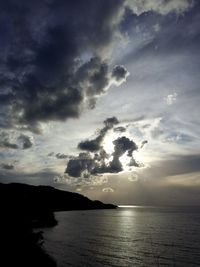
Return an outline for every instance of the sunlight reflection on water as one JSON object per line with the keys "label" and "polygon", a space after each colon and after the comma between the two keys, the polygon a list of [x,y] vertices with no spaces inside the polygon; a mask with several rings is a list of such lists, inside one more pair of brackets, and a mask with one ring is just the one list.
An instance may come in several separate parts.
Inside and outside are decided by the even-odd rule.
{"label": "sunlight reflection on water", "polygon": [[121,207],[115,210],[72,211],[55,213],[59,223],[56,227],[44,230],[45,240],[45,247],[49,254],[53,256],[58,262],[58,267],[72,266],[83,267],[85,266],[90,267],[113,266],[119,267],[134,266],[199,266],[200,262],[200,236],[197,234],[200,230],[200,214],[199,210],[175,208],[163,208],[135,206],[130,207]]}

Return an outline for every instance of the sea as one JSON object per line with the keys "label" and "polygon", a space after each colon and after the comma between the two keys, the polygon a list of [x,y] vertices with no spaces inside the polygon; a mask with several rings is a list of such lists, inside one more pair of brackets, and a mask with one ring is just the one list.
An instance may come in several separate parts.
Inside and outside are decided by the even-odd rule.
{"label": "sea", "polygon": [[44,235],[44,250],[55,259],[58,267],[65,267],[69,266],[82,267],[127,267],[142,266],[146,267],[153,266],[174,266],[178,267],[193,266],[200,266],[200,207],[160,207],[138,206],[124,206],[116,209],[104,210],[71,211],[54,213],[59,224],[52,228],[43,229]]}

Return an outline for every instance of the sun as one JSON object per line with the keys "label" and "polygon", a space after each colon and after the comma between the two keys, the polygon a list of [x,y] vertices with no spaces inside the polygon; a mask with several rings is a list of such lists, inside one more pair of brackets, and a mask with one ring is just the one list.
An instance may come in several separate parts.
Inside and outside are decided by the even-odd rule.
{"label": "sun", "polygon": [[119,158],[119,159],[122,165],[124,171],[129,171],[130,167],[128,166],[130,162],[130,160],[131,158],[127,156],[127,153],[126,153]]}
{"label": "sun", "polygon": [[115,140],[118,136],[114,133],[108,133],[107,136],[105,136],[104,140],[102,146],[103,144],[103,149],[105,150],[107,154],[112,155],[114,151],[114,147],[113,140]]}

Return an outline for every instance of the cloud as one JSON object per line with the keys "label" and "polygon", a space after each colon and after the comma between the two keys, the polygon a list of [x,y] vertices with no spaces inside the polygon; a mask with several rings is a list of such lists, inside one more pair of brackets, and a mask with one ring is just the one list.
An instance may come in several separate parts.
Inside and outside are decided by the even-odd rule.
{"label": "cloud", "polygon": [[0,147],[6,148],[17,149],[18,149],[18,145],[13,143],[11,143],[8,141],[4,140],[4,141],[0,143]]}
{"label": "cloud", "polygon": [[113,129],[115,130],[113,131],[117,132],[121,132],[121,133],[126,131],[126,128],[122,126],[120,126]]}
{"label": "cloud", "polygon": [[111,75],[114,80],[114,83],[118,86],[122,84],[122,83],[126,81],[126,79],[129,75],[129,73],[125,67],[123,66],[118,65],[114,67],[112,71],[112,74]]}
{"label": "cloud", "polygon": [[4,11],[4,15],[1,19],[2,31],[4,38],[1,49],[0,80],[1,89],[0,98],[2,119],[1,126],[10,128],[27,129],[39,133],[39,126],[41,122],[56,121],[61,121],[71,118],[78,118],[85,107],[94,108],[97,99],[106,92],[111,85],[119,85],[126,80],[128,73],[124,66],[117,65],[113,67],[108,63],[110,60],[108,51],[114,41],[120,35],[118,27],[124,12],[123,0],[115,1],[111,0],[108,2],[104,0],[95,2],[91,0],[81,1],[24,1],[9,1],[0,5],[0,9]]}
{"label": "cloud", "polygon": [[14,169],[14,165],[5,163],[1,164],[1,167],[6,170],[13,170]]}
{"label": "cloud", "polygon": [[90,140],[86,140],[82,142],[79,143],[78,146],[79,149],[88,151],[93,152],[98,151],[100,149],[100,145],[102,141],[102,137],[100,134],[96,139]]}
{"label": "cloud", "polygon": [[47,156],[50,157],[54,156],[54,152],[50,152],[50,154],[49,152]]}
{"label": "cloud", "polygon": [[114,191],[114,189],[110,187],[106,187],[108,188],[104,188],[103,187],[102,192],[109,193],[113,193]]}
{"label": "cloud", "polygon": [[112,174],[121,172],[125,170],[125,167],[121,160],[122,155],[126,157],[126,165],[130,170],[134,167],[141,167],[141,165],[134,159],[133,154],[134,151],[138,150],[138,147],[134,141],[125,136],[119,137],[111,141],[113,145],[113,152],[109,153],[107,152],[103,142],[108,130],[112,130],[115,132],[113,128],[115,124],[119,123],[118,119],[114,117],[105,120],[104,122],[105,126],[99,131],[99,135],[93,140],[87,140],[83,142],[79,143],[78,148],[87,151],[81,153],[77,156],[75,156],[69,159],[65,172],[66,175],[79,179],[93,179],[93,177],[97,177],[101,176],[105,174]]}
{"label": "cloud", "polygon": [[100,150],[101,146],[102,143],[107,132],[114,127],[114,125],[118,124],[119,122],[116,117],[110,117],[112,118],[108,118],[104,121],[104,125],[106,125],[100,130],[98,135],[95,139],[91,140],[87,140],[83,141],[78,144],[78,148],[82,150],[93,152]]}
{"label": "cloud", "polygon": [[109,129],[110,129],[115,125],[119,123],[118,119],[115,117],[109,117],[111,118],[107,118],[104,122],[106,128],[107,127]]}
{"label": "cloud", "polygon": [[98,186],[106,184],[108,182],[108,178],[107,177],[102,175],[86,177],[72,177],[66,174],[62,174],[64,175],[57,175],[54,177],[54,181],[57,183],[62,183],[67,184],[71,186],[73,186],[77,188],[81,189],[85,187]]}
{"label": "cloud", "polygon": [[22,134],[18,137],[18,140],[21,144],[22,142],[22,148],[25,149],[31,148],[33,145],[33,143],[30,137],[26,135]]}
{"label": "cloud", "polygon": [[[124,61],[131,73],[135,73],[135,77],[134,82],[137,83],[137,80],[140,80],[140,73],[136,74],[137,70],[142,62],[146,63],[149,59],[152,64],[158,60],[165,61],[168,66],[169,63],[169,70],[165,69],[159,68],[159,74],[164,76],[162,78],[163,82],[172,79],[174,72],[188,73],[191,77],[198,68],[197,58],[199,45],[199,29],[198,25],[199,17],[199,4],[195,1],[178,1],[174,0],[170,1],[160,0],[135,1],[129,0],[132,11],[128,9],[124,18],[123,24],[130,40],[130,44],[127,49],[122,52],[125,56]],[[142,81],[152,79],[151,83],[153,83],[158,75],[158,70],[156,67],[156,76],[152,67],[150,72],[146,72],[143,68],[144,76]],[[169,8],[168,12],[159,12],[163,6],[170,6],[174,8]],[[175,59],[178,55],[179,61],[182,57],[183,62],[179,62],[180,66],[176,65],[176,67],[173,63],[178,63]],[[185,60],[191,65],[190,69],[186,67]],[[185,9],[178,9],[179,5],[184,5]],[[174,54],[173,61],[169,59]],[[183,27],[185,30],[185,34],[182,34]],[[134,71],[132,68],[130,65],[134,66]],[[148,76],[151,72],[152,77]],[[180,83],[182,81],[175,79]],[[194,81],[194,77],[190,79]],[[196,85],[192,84],[192,88]],[[136,65],[138,61],[139,66]],[[195,60],[193,58],[195,54]],[[175,68],[173,69],[173,64]],[[169,77],[167,76],[171,73]]]}
{"label": "cloud", "polygon": [[121,157],[126,151],[128,152],[128,156],[130,156],[131,157],[134,150],[137,150],[138,147],[137,146],[133,141],[128,138],[124,136],[123,137],[119,137],[119,138],[113,141],[114,147],[114,156],[117,155],[115,156]]}
{"label": "cloud", "polygon": [[94,167],[95,162],[94,161],[92,157],[91,157],[89,153],[80,153],[79,156],[69,160],[65,173],[68,173],[70,176],[75,177],[85,177],[90,176],[91,172]]}
{"label": "cloud", "polygon": [[192,0],[171,0],[167,1],[163,0],[142,0],[144,1],[136,0],[127,0],[126,2],[127,4],[132,10],[135,14],[140,15],[143,13],[150,11],[153,11],[158,13],[162,15],[165,15],[171,12],[174,12],[180,14],[185,12],[192,8],[194,4],[194,1]]}
{"label": "cloud", "polygon": [[[71,1],[23,1],[18,2],[10,0],[0,6],[5,15],[1,19],[1,32],[4,38],[1,46],[0,83],[1,87],[0,102],[0,110],[1,114],[0,123],[1,127],[15,127],[36,131],[40,122],[45,122],[79,117],[85,107],[93,108],[98,98],[103,95],[112,84],[116,85],[126,80],[128,72],[124,66],[113,64],[107,52],[119,34],[119,26],[124,18],[124,1],[88,1],[76,1],[76,4]],[[152,47],[147,47],[148,52],[157,42],[159,47],[166,46],[172,51],[171,47],[168,42],[173,43],[176,48],[181,44],[188,46],[188,35],[182,34],[182,29],[186,27],[186,32],[191,33],[189,37],[190,41],[194,46],[199,35],[195,35],[197,21],[197,15],[195,20],[189,16],[186,21],[190,19],[193,23],[177,23],[175,30],[170,32],[164,27],[165,31],[160,31],[158,38],[153,38]],[[148,11],[154,11],[164,15],[173,12],[181,13],[190,9],[193,1],[186,0],[168,1],[161,0],[139,1],[125,1],[132,9],[138,15]],[[158,24],[156,15],[152,20],[151,27]],[[167,17],[165,24],[170,25]],[[147,18],[146,23],[150,20],[147,13]]]}
{"label": "cloud", "polygon": [[169,106],[174,104],[176,102],[178,94],[176,93],[171,94],[167,95],[166,99],[165,97],[164,99],[167,104],[168,106],[169,104]]}
{"label": "cloud", "polygon": [[130,166],[137,166],[132,164],[133,160],[134,160],[132,155],[133,151],[138,149],[137,145],[131,140],[128,138],[124,136],[123,137],[119,137],[119,138],[113,141],[114,147],[113,158],[111,162],[109,167],[111,172],[116,173],[114,172],[119,172],[123,170],[122,164],[120,160],[120,157],[124,155],[123,154],[127,152],[127,156],[131,158],[129,165]]}
{"label": "cloud", "polygon": [[138,180],[138,174],[136,172],[132,172],[131,175],[128,176],[128,180],[131,182],[137,182]]}
{"label": "cloud", "polygon": [[149,143],[147,142],[149,141],[146,140],[142,141],[140,148],[143,148],[145,144]]}
{"label": "cloud", "polygon": [[12,143],[10,140],[9,134],[3,131],[0,133],[0,148],[16,149],[18,149],[18,145],[16,143]]}
{"label": "cloud", "polygon": [[200,170],[200,163],[199,165],[200,159],[200,155],[198,154],[191,155],[189,154],[187,155],[173,155],[172,154],[171,159],[158,162],[155,166],[157,167],[152,169],[152,177],[158,177],[159,180],[160,178],[161,177],[170,176],[188,174],[186,173],[199,172]]}
{"label": "cloud", "polygon": [[[64,159],[69,158],[69,156],[65,154],[58,153],[55,155],[57,159]],[[54,154],[50,153],[49,152],[49,156],[52,156]]]}
{"label": "cloud", "polygon": [[24,149],[28,149],[32,147],[33,145],[32,137],[28,136],[24,134],[20,134],[17,138],[18,133],[14,131],[10,132],[10,135],[8,132],[2,131],[0,134],[0,146],[1,148],[10,149],[20,149],[20,148]]}
{"label": "cloud", "polygon": [[160,25],[157,23],[153,25],[153,28],[155,32],[159,32],[160,30]]}
{"label": "cloud", "polygon": [[133,167],[143,167],[143,164],[139,162],[137,162],[132,156],[128,165],[128,166]]}

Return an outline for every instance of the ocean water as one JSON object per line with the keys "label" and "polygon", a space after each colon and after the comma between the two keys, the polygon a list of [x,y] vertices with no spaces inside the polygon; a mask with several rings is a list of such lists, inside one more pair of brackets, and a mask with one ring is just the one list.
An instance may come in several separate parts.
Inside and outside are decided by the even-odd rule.
{"label": "ocean water", "polygon": [[143,266],[147,267],[152,266],[200,266],[200,208],[190,207],[136,207],[122,207],[115,210],[68,211],[56,213],[56,217],[59,223],[55,228],[43,229],[45,241],[44,248],[57,262],[58,267],[72,266],[79,267],[98,267],[107,266],[124,267]]}

